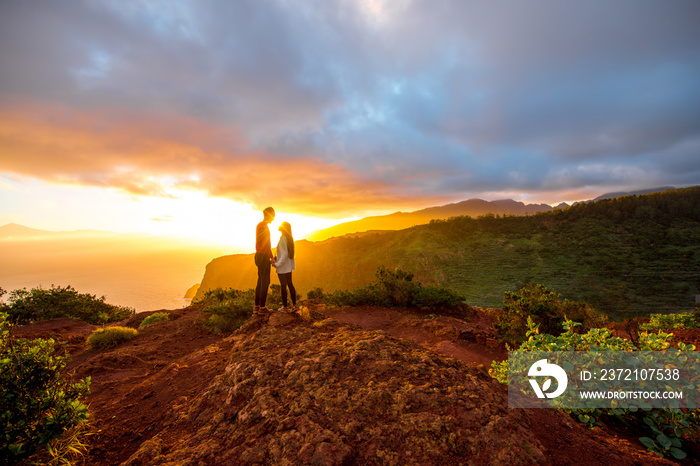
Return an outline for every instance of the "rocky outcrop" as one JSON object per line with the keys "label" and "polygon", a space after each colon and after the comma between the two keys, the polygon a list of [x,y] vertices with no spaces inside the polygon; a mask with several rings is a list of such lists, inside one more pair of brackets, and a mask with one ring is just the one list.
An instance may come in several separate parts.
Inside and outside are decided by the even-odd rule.
{"label": "rocky outcrop", "polygon": [[205,391],[186,403],[172,408],[163,430],[142,445],[126,463],[130,465],[161,464],[457,464],[529,464],[546,462],[542,446],[529,430],[524,410],[508,410],[506,389],[489,377],[483,367],[466,364],[392,337],[381,331],[367,331],[330,319],[315,321],[274,314],[270,317],[254,317],[234,335],[229,364]]}

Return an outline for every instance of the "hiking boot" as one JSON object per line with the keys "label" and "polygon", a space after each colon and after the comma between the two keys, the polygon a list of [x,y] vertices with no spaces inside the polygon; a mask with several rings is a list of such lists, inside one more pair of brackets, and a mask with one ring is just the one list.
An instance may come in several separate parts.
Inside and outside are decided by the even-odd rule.
{"label": "hiking boot", "polygon": [[260,307],[261,306],[257,305],[255,306],[254,307],[253,314],[258,314],[259,312]]}
{"label": "hiking boot", "polygon": [[289,313],[288,309],[285,307],[280,307],[282,308],[278,308],[277,311],[278,312],[286,314]]}
{"label": "hiking boot", "polygon": [[264,315],[271,314],[272,310],[271,312],[267,307],[263,306],[259,308],[257,314],[262,315]]}

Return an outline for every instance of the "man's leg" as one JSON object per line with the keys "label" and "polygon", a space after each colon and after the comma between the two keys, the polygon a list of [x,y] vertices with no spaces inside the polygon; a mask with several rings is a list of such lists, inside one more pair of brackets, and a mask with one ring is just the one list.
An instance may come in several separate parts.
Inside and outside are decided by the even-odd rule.
{"label": "man's leg", "polygon": [[258,262],[260,263],[258,270],[258,279],[260,288],[259,295],[259,305],[265,308],[267,296],[270,283],[270,279],[271,265],[266,255],[264,258],[260,258]]}

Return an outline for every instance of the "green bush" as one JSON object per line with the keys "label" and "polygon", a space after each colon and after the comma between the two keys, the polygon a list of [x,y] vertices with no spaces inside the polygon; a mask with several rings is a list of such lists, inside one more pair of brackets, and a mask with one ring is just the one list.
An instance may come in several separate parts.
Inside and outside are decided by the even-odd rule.
{"label": "green bush", "polygon": [[357,288],[353,291],[342,290],[324,294],[324,301],[329,304],[338,306],[345,305],[357,306],[362,305],[377,305],[391,307],[425,307],[434,308],[459,306],[463,301],[463,297],[449,289],[432,286],[423,286],[418,282],[414,282],[412,273],[397,269],[392,271],[383,266],[379,266],[375,274],[376,280],[362,287]]}
{"label": "green bush", "polygon": [[148,316],[141,322],[139,326],[142,327],[154,323],[159,322],[170,321],[170,313],[166,312],[157,312]]}
{"label": "green bush", "polygon": [[591,306],[585,303],[566,300],[560,301],[560,295],[540,284],[536,285],[529,283],[516,292],[504,292],[503,311],[494,326],[498,335],[501,340],[513,343],[521,342],[525,337],[528,319],[532,319],[534,323],[538,325],[543,333],[555,335],[562,333],[563,329],[562,325],[566,319],[581,323],[582,331],[599,326],[604,320]]}
{"label": "green bush", "polygon": [[[670,455],[677,459],[685,459],[686,453],[681,449],[683,437],[697,441],[700,430],[700,410],[690,410],[658,409],[654,410],[600,409],[575,409],[563,410],[590,426],[600,425],[600,419],[604,416],[613,416],[623,423],[635,428],[639,426],[647,428],[650,436],[644,436],[639,439],[650,451],[654,451],[663,456]],[[564,321],[564,332],[559,335],[540,333],[539,326],[532,318],[528,318],[526,334],[527,339],[516,351],[540,351],[545,352],[568,351],[664,351],[670,350],[673,334],[660,332],[659,334],[643,332],[639,335],[638,348],[628,340],[614,336],[612,331],[606,328],[594,328],[583,334],[574,333],[573,329],[577,324],[569,320]],[[508,360],[498,362],[494,361],[488,373],[502,383],[508,383]],[[679,342],[678,351],[694,351],[696,347]]]}
{"label": "green bush", "polygon": [[307,299],[311,300],[314,299],[321,299],[325,296],[324,295],[322,288],[318,287],[317,287],[307,293]]}
{"label": "green bush", "polygon": [[138,332],[137,330],[129,327],[113,326],[95,330],[87,339],[87,346],[92,349],[98,350],[107,349],[129,340],[137,336]]}
{"label": "green bush", "polygon": [[640,328],[644,330],[656,330],[679,329],[691,329],[700,327],[700,312],[695,312],[689,313],[665,314],[651,314],[649,323],[640,324]]}
{"label": "green bush", "polygon": [[16,323],[23,324],[43,320],[64,317],[79,319],[95,325],[119,321],[132,316],[135,312],[134,308],[113,305],[106,303],[104,296],[98,298],[94,295],[79,293],[70,286],[62,287],[52,285],[51,289],[35,288],[29,290],[25,288],[13,291],[9,294],[8,303],[2,305],[1,311],[8,313]]}
{"label": "green bush", "polygon": [[89,393],[90,377],[75,383],[67,382],[64,373],[68,357],[56,355],[54,340],[36,339],[32,341],[13,338],[8,314],[0,312],[0,464],[13,464],[26,458],[61,438],[66,432],[87,424],[88,416],[88,408],[81,402],[81,398]]}
{"label": "green bush", "polygon": [[[212,332],[218,334],[231,332],[242,326],[252,315],[252,310],[254,302],[254,290],[250,289],[245,291],[218,288],[214,290],[209,290],[195,303],[204,305],[200,312],[206,319],[203,325]],[[274,294],[267,299],[274,298]]]}

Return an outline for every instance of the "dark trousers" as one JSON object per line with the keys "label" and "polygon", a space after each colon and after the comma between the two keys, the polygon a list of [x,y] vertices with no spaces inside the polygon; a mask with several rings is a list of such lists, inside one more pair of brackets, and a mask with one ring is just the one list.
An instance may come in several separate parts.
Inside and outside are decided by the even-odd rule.
{"label": "dark trousers", "polygon": [[265,306],[270,282],[270,278],[271,266],[269,257],[265,254],[259,253],[255,253],[255,261],[258,271],[258,277],[255,292],[255,306]]}
{"label": "dark trousers", "polygon": [[292,282],[292,274],[290,271],[289,273],[279,274],[278,275],[280,281],[281,289],[281,295],[284,307],[287,307],[288,300],[287,299],[287,288],[289,288],[289,292],[291,296],[292,304],[296,306],[296,291]]}

